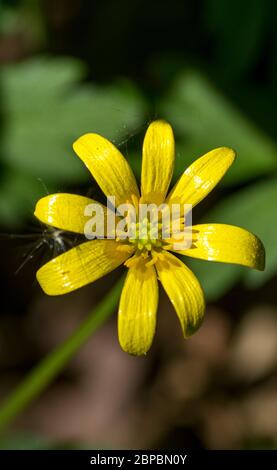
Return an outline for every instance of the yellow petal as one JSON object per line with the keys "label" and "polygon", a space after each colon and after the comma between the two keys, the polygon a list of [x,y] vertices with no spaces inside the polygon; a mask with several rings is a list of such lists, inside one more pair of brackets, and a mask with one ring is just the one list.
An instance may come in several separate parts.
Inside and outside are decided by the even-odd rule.
{"label": "yellow petal", "polygon": [[133,197],[138,198],[139,193],[136,181],[132,171],[127,161],[116,147],[109,141],[103,137],[97,134],[85,134],[76,141],[73,145],[75,152],[85,164],[106,196],[114,196],[116,200],[115,203],[116,207],[120,204],[133,201]]}
{"label": "yellow petal", "polygon": [[153,266],[145,267],[145,263],[141,262],[129,269],[122,292],[120,301],[118,317],[118,332],[120,344],[123,350],[131,354],[138,355],[146,354],[152,343],[156,326],[156,316],[158,301],[158,286],[156,272]]}
{"label": "yellow petal", "polygon": [[221,224],[200,224],[192,227],[193,231],[193,243],[191,248],[183,251],[177,252],[194,258],[198,258],[206,260],[237,264],[260,270],[263,270],[265,266],[265,251],[262,243],[258,237],[244,229],[236,226]]}
{"label": "yellow petal", "polygon": [[205,310],[205,303],[203,291],[196,277],[189,268],[171,253],[163,252],[164,260],[158,260],[156,264],[159,279],[161,282],[171,302],[175,309],[181,325],[184,336],[187,337],[193,334],[198,329],[202,322]]}
{"label": "yellow petal", "polygon": [[206,197],[209,193],[216,185],[224,175],[235,159],[235,152],[231,149],[226,147],[222,147],[213,150],[198,159],[187,168],[170,193],[167,199],[167,203],[191,204],[193,207]]}
{"label": "yellow petal", "polygon": [[49,295],[61,295],[70,292],[96,280],[113,270],[125,261],[131,254],[117,250],[118,243],[113,240],[99,239],[86,242],[75,247],[50,261],[40,268],[37,273],[37,279],[44,292]]}
{"label": "yellow petal", "polygon": [[83,234],[85,225],[89,218],[90,217],[84,215],[85,208],[90,204],[95,203],[99,204],[103,209],[104,213],[106,212],[106,208],[99,203],[89,198],[72,194],[57,193],[42,198],[37,202],[34,214],[41,222],[59,229],[73,232]]}
{"label": "yellow petal", "polygon": [[171,180],[174,167],[174,163],[175,149],[173,132],[171,127],[167,122],[160,120],[151,123],[147,130],[144,140],[143,147],[142,173],[141,176],[141,193],[143,198],[143,202],[148,203],[154,203],[159,204],[163,202],[166,196]]}

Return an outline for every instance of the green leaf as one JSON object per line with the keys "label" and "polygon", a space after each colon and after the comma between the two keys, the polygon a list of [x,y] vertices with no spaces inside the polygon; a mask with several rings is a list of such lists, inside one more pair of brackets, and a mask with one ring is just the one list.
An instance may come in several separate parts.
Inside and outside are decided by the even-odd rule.
{"label": "green leaf", "polygon": [[[239,77],[253,66],[258,59],[262,49],[264,36],[267,27],[268,13],[268,5],[262,0],[230,0],[205,0],[206,19],[214,36],[214,42],[216,58],[215,63],[220,71],[220,79],[223,77],[232,83],[235,78]],[[234,24],[235,26],[235,35],[234,32]]]}
{"label": "green leaf", "polygon": [[206,297],[208,301],[215,301],[230,290],[239,280],[243,280],[246,286],[252,288],[261,286],[277,272],[277,226],[275,222],[277,219],[277,178],[258,183],[239,191],[223,200],[213,209],[208,212],[201,222],[206,223],[223,223],[240,226],[256,234],[262,241],[265,247],[266,255],[266,268],[264,272],[253,270],[235,265],[191,259],[187,257],[183,257],[184,262],[189,265],[199,279],[205,292]]}
{"label": "green leaf", "polygon": [[222,263],[199,260],[186,257],[182,257],[182,259],[192,270],[199,280],[204,291],[206,300],[210,302],[216,301],[229,291],[243,275],[243,268],[236,265],[230,265]]}
{"label": "green leaf", "polygon": [[45,450],[51,448],[53,448],[53,444],[47,441],[39,436],[33,434],[19,433],[9,434],[6,436],[1,437],[0,442],[0,450]]}
{"label": "green leaf", "polygon": [[275,142],[258,130],[213,87],[206,79],[196,72],[189,71],[179,76],[174,84],[170,93],[161,106],[161,115],[170,121],[174,128],[177,138],[177,151],[176,172],[179,174],[197,157],[216,147],[227,146],[234,148],[238,154],[236,162],[223,179],[223,184],[236,184],[264,174],[268,174],[277,168],[277,148]]}
{"label": "green leaf", "polygon": [[274,275],[277,271],[277,227],[276,223],[277,217],[277,179],[273,178],[253,185],[237,192],[220,203],[212,210],[207,213],[203,222],[219,223],[223,223],[240,226],[256,234],[262,241],[265,247],[266,255],[266,270],[263,272],[236,267],[226,265],[226,269],[221,269],[221,278],[219,275],[220,262],[217,268],[210,269],[208,265],[216,263],[207,263],[202,267],[201,276],[208,285],[212,296],[217,293],[212,290],[212,284],[218,287],[219,292],[223,293],[229,289],[241,275],[247,286],[254,287],[262,285]]}
{"label": "green leaf", "polygon": [[[43,182],[27,174],[23,174],[19,172],[10,171],[2,178],[0,190],[0,216],[1,224],[9,227],[10,228],[15,228],[20,226],[26,216],[32,216],[36,201],[41,197],[45,196],[46,192]],[[47,186],[47,191],[52,191],[52,186]]]}
{"label": "green leaf", "polygon": [[72,151],[72,143],[81,135],[87,132],[98,132],[119,143],[142,124],[145,108],[143,100],[136,90],[130,83],[122,81],[108,86],[78,83],[84,72],[82,64],[75,59],[56,59],[43,57],[30,60],[3,68],[3,88],[6,99],[4,104],[6,109],[6,128],[3,152],[5,161],[15,169],[29,174],[37,178],[43,178],[45,182],[73,183],[88,179],[88,173],[83,165]]}

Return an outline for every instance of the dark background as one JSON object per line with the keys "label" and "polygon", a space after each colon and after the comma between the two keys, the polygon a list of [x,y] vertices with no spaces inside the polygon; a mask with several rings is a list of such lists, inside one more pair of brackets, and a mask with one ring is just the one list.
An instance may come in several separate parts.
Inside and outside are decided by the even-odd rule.
{"label": "dark background", "polygon": [[206,318],[199,332],[185,343],[168,299],[161,293],[157,332],[153,346],[146,358],[130,357],[121,351],[117,342],[116,315],[93,337],[61,375],[16,421],[0,442],[0,448],[188,448],[277,448],[277,310],[276,306],[277,226],[276,218],[277,184],[276,174],[277,152],[277,46],[276,9],[274,0],[131,1],[39,0],[6,1],[0,0],[0,110],[1,114],[0,181],[1,266],[0,377],[1,397],[6,397],[33,366],[72,332],[93,307],[110,289],[120,270],[75,293],[59,298],[46,298],[35,281],[35,272],[44,261],[52,257],[57,247],[51,233],[37,224],[32,215],[36,200],[48,192],[63,191],[99,196],[97,187],[71,150],[73,140],[88,131],[101,133],[119,145],[139,177],[141,144],[148,122],[161,116],[173,125],[177,143],[175,179],[190,162],[213,147],[230,146],[238,151],[237,161],[217,188],[194,212],[193,222],[204,220],[240,225],[256,233],[264,241],[268,264],[264,273],[253,272],[244,268],[193,260],[188,262],[201,281],[208,301]]}

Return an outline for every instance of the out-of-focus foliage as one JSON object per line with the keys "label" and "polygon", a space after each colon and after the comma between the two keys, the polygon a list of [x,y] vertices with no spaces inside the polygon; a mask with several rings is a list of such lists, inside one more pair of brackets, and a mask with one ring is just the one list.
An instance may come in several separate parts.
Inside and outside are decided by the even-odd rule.
{"label": "out-of-focus foliage", "polygon": [[6,170],[3,175],[0,188],[0,215],[2,224],[12,227],[19,226],[27,218],[32,217],[34,204],[36,200],[47,192],[52,190],[52,186],[48,184],[46,188],[43,179],[38,179],[28,174],[13,170]]}
{"label": "out-of-focus foliage", "polygon": [[213,300],[217,299],[225,293],[233,286],[238,279],[243,279],[248,287],[255,288],[261,285],[267,281],[277,273],[277,225],[273,222],[277,220],[277,179],[273,178],[263,182],[252,184],[251,187],[240,190],[219,202],[217,204],[214,209],[208,211],[202,222],[220,223],[224,223],[241,226],[251,231],[260,237],[264,244],[266,252],[266,267],[265,272],[259,272],[236,266],[219,263],[191,260],[191,266],[199,277],[209,300]]}
{"label": "out-of-focus foliage", "polygon": [[95,447],[95,444],[87,444],[83,442],[73,442],[69,441],[65,442],[60,442],[58,443],[48,440],[37,434],[31,433],[20,433],[4,436],[0,440],[0,450],[46,450],[88,450]]}
{"label": "out-of-focus foliage", "polygon": [[45,40],[45,25],[44,20],[41,14],[40,2],[37,0],[0,0],[0,35],[10,35],[19,33],[23,33],[28,43],[34,44],[36,48],[39,44],[43,44]]}
{"label": "out-of-focus foliage", "polygon": [[[270,2],[262,0],[245,0],[242,2],[238,0],[205,0],[206,8],[206,18],[212,32],[218,39],[216,46],[216,62],[217,66],[221,71],[222,78],[227,81],[233,81],[248,71],[255,63],[261,51],[263,43],[263,38],[267,24]],[[233,28],[228,26],[232,24],[236,26]]]}
{"label": "out-of-focus foliage", "polygon": [[272,170],[277,169],[277,145],[272,139],[265,135],[254,126],[211,85],[200,73],[189,71],[180,75],[173,84],[170,92],[161,107],[161,114],[171,122],[179,139],[177,150],[177,162],[176,169],[179,175],[184,170],[184,165],[189,164],[195,158],[215,147],[226,146],[234,148],[237,152],[239,157],[231,169],[222,180],[222,184],[237,184],[249,180],[254,177],[269,174]]}
{"label": "out-of-focus foliage", "polygon": [[[14,65],[6,66],[2,72],[5,118],[5,132],[3,138],[2,159],[10,170],[2,184],[3,202],[0,206],[1,215],[9,224],[14,219],[20,220],[27,214],[23,209],[27,198],[30,210],[38,195],[38,179],[41,179],[44,184],[58,189],[67,184],[75,184],[88,180],[88,173],[82,164],[72,151],[72,143],[81,135],[88,132],[98,132],[114,141],[118,144],[144,122],[145,107],[143,99],[133,84],[123,80],[113,84],[102,86],[79,82],[84,75],[84,65],[75,59],[56,59],[44,57],[30,60]],[[20,204],[13,204],[16,199]],[[44,189],[40,184],[42,193]]]}
{"label": "out-of-focus foliage", "polygon": [[259,236],[265,245],[266,253],[266,268],[264,273],[251,270],[246,270],[245,280],[249,286],[257,287],[268,280],[277,273],[277,224],[273,222],[277,220],[277,178],[273,178],[262,182],[251,185],[251,187],[243,189],[230,196],[221,202],[211,211],[205,217],[205,221],[209,220],[232,224],[245,227]]}
{"label": "out-of-focus foliage", "polygon": [[64,182],[68,180],[73,183],[83,180],[86,176],[83,166],[71,151],[72,143],[82,134],[89,132],[98,132],[117,142],[141,124],[144,117],[143,110],[143,103],[140,96],[132,85],[126,82],[105,86],[78,83],[83,75],[83,67],[78,61],[67,59],[55,59],[39,58],[5,68],[2,74],[6,111],[6,128],[4,144],[4,158],[7,163],[18,170],[22,170],[37,177],[43,177],[47,182],[52,181]]}
{"label": "out-of-focus foliage", "polygon": [[7,436],[3,437],[0,441],[0,450],[26,450],[30,449],[35,450],[40,450],[53,448],[49,442],[43,440],[43,439],[36,435],[26,434],[17,434],[19,435],[14,434],[11,436]]}

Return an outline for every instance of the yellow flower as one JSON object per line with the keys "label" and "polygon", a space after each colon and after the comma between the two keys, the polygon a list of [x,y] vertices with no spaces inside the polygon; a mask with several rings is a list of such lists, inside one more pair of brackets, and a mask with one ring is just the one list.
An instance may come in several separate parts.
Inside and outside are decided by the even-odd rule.
{"label": "yellow flower", "polygon": [[[185,337],[189,336],[197,330],[203,320],[205,305],[203,291],[196,277],[188,267],[169,251],[174,251],[173,239],[152,240],[149,232],[151,228],[146,223],[146,241],[138,237],[126,240],[106,238],[87,241],[55,258],[40,268],[37,273],[37,278],[43,290],[49,295],[60,295],[70,292],[98,279],[124,263],[129,268],[121,296],[118,314],[118,324],[119,342],[124,351],[137,355],[145,354],[150,348],[155,331],[158,300],[158,278],[161,283],[176,311]],[[167,195],[174,167],[174,138],[171,126],[163,120],[151,122],[146,133],[143,145],[143,152],[141,182],[141,196],[132,171],[128,163],[116,147],[102,136],[95,134],[87,134],[79,138],[73,145],[74,150],[88,168],[102,190],[107,196],[114,195],[116,208],[123,203],[132,203],[137,207],[140,201],[159,204],[165,201],[170,207],[173,203],[197,205],[216,186],[235,159],[235,154],[232,149],[224,147],[213,150],[204,155],[187,168],[171,191]],[[260,270],[264,269],[264,249],[261,242],[256,236],[240,227],[212,223],[192,226],[192,243],[190,247],[176,252],[191,257],[214,261],[239,264]],[[87,218],[84,214],[85,208],[94,201],[82,196],[67,194],[53,194],[40,199],[36,205],[35,216],[44,223],[62,230],[83,234]],[[181,222],[186,223],[184,216]]]}

